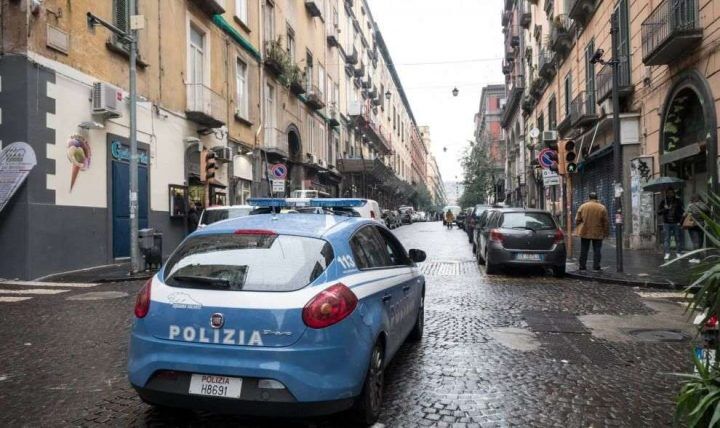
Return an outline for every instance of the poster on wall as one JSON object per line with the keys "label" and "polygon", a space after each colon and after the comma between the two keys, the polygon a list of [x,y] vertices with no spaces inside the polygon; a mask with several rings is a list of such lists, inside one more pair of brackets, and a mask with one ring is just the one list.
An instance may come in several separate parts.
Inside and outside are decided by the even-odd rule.
{"label": "poster on wall", "polygon": [[2,211],[11,198],[27,177],[30,172],[37,163],[34,151],[27,143],[21,142],[15,142],[0,150],[0,213]]}
{"label": "poster on wall", "polygon": [[70,137],[67,144],[67,156],[72,166],[70,186],[70,191],[72,191],[77,178],[80,171],[86,171],[90,166],[92,156],[90,146],[85,138],[81,135],[75,134]]}
{"label": "poster on wall", "polygon": [[643,187],[653,176],[654,164],[653,157],[639,157],[631,160],[631,194],[632,234],[637,235],[652,235],[655,231],[654,221],[655,217],[654,212],[653,193],[642,191]]}

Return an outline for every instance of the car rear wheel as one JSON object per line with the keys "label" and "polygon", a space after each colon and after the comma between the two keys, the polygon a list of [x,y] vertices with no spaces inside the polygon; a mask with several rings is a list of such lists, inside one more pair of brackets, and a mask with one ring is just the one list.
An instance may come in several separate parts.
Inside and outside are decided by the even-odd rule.
{"label": "car rear wheel", "polygon": [[[475,244],[473,242],[472,249],[473,254],[477,254],[477,248]],[[472,241],[471,242],[472,244]]]}
{"label": "car rear wheel", "polygon": [[553,267],[553,275],[558,278],[561,278],[565,276],[566,272],[566,266],[564,265],[559,265],[561,266],[557,266]]}
{"label": "car rear wheel", "polygon": [[418,342],[422,339],[424,328],[424,294],[421,298],[416,321],[412,330],[408,336],[408,340],[411,342]]}
{"label": "car rear wheel", "polygon": [[363,388],[361,395],[356,399],[353,410],[357,417],[358,421],[368,426],[374,424],[378,419],[382,402],[382,398],[384,382],[384,351],[382,343],[378,340],[375,344],[371,353],[370,361]]}
{"label": "car rear wheel", "polygon": [[476,258],[479,265],[485,265],[485,260],[483,256],[479,247],[477,247],[476,250]]}
{"label": "car rear wheel", "polygon": [[486,274],[489,275],[493,275],[497,274],[499,270],[499,266],[498,265],[491,262],[486,255],[485,260]]}

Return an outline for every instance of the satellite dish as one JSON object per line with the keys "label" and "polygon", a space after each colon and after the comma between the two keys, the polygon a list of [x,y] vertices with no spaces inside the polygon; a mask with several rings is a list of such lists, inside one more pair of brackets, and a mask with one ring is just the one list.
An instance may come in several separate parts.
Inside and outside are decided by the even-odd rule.
{"label": "satellite dish", "polygon": [[529,134],[532,139],[536,139],[538,138],[540,134],[540,130],[538,128],[534,128],[532,129],[531,129]]}

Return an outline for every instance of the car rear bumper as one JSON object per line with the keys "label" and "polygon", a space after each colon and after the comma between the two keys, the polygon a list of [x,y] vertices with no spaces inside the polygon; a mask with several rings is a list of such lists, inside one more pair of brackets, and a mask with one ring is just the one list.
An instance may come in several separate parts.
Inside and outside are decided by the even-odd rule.
{"label": "car rear bumper", "polygon": [[[514,250],[505,248],[496,243],[492,243],[488,248],[488,260],[495,265],[510,266],[543,266],[547,267],[564,266],[566,262],[566,252],[565,245],[556,245],[551,251]],[[540,254],[542,260],[517,260],[517,254],[524,253]]]}
{"label": "car rear bumper", "polygon": [[[366,343],[354,335],[353,345],[341,340],[336,344],[323,345],[322,337],[306,337],[289,347],[256,347],[203,344],[162,339],[147,334],[135,328],[131,336],[128,367],[130,383],[150,402],[157,397],[164,397],[168,394],[186,396],[185,400],[192,408],[196,402],[201,409],[206,401],[228,401],[223,398],[207,398],[190,395],[186,384],[181,390],[160,388],[154,380],[156,374],[165,371],[238,377],[251,380],[272,379],[283,384],[292,400],[298,404],[328,402],[350,399],[360,394],[368,365],[372,342]],[[256,395],[250,394],[248,402],[255,402]],[[271,402],[289,402],[286,400],[275,400]],[[246,398],[244,389],[241,398]],[[232,400],[236,405],[239,400]]]}

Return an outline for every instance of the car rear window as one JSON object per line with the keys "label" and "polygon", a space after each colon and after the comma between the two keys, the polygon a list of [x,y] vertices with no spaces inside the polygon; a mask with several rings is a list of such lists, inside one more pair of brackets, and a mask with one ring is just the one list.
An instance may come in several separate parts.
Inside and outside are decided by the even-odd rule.
{"label": "car rear window", "polygon": [[233,218],[241,217],[249,215],[252,209],[250,208],[234,208],[232,209],[216,209],[208,210],[204,211],[202,221],[201,223],[205,225],[209,225],[219,221],[225,220]]}
{"label": "car rear window", "polygon": [[547,213],[537,212],[511,212],[509,213],[504,213],[501,226],[503,228],[519,228],[537,230],[555,229],[556,227],[551,215]]}
{"label": "car rear window", "polygon": [[252,231],[247,233],[203,235],[192,238],[182,244],[170,258],[165,269],[165,282],[172,287],[223,289],[234,291],[275,291],[282,292],[298,290],[310,284],[322,274],[333,259],[334,255],[331,245],[325,240],[313,238]]}

